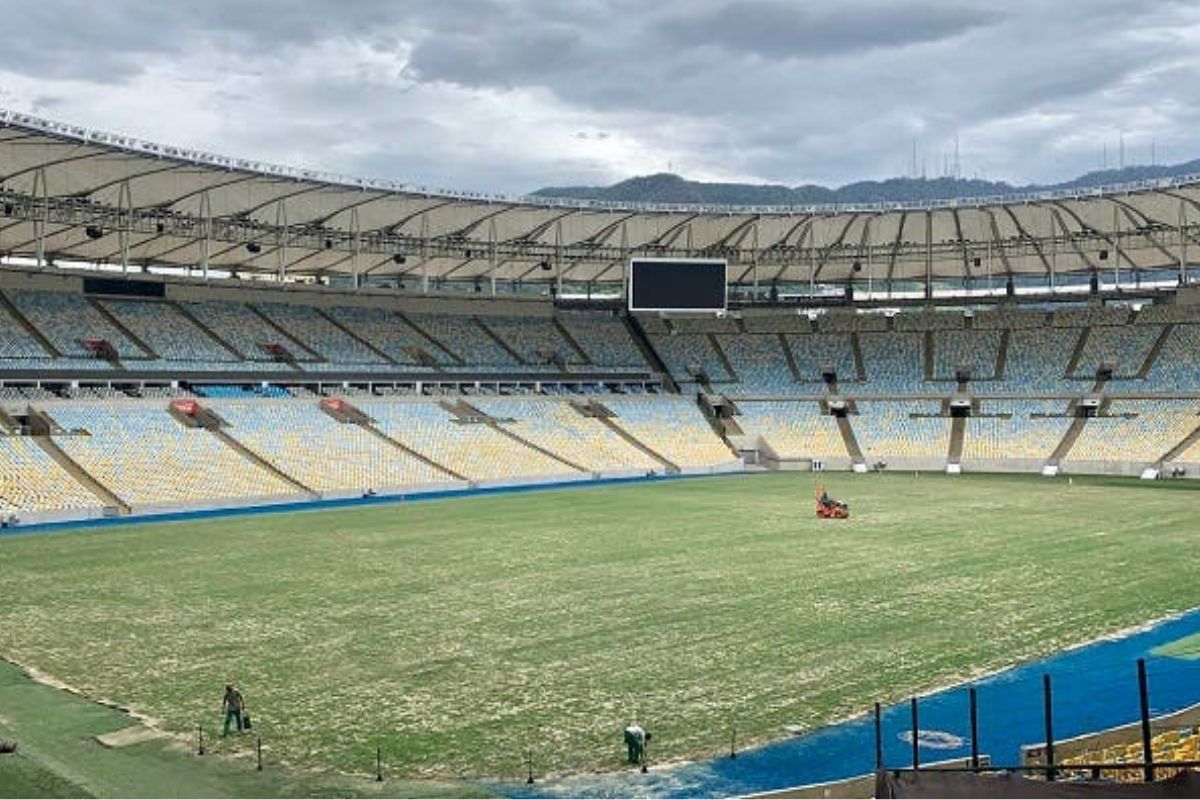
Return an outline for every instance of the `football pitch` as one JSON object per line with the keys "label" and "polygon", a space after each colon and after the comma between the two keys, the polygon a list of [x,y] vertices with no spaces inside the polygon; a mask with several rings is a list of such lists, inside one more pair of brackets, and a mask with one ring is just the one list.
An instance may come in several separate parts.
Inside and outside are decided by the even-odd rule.
{"label": "football pitch", "polygon": [[812,473],[793,473],[696,479],[383,505],[316,512],[218,518],[0,538],[0,656],[49,675],[88,696],[120,704],[185,737],[204,724],[213,752],[247,752],[247,738],[218,739],[222,685],[239,683],[271,763],[330,772],[369,774],[381,746],[389,774],[404,778],[519,779],[530,747],[538,774],[622,769],[621,729],[635,719],[654,733],[651,756],[657,762],[726,753],[734,726],[741,745],[778,738],[791,726],[810,727],[865,710],[874,700],[890,701],[1050,652],[1200,604],[1200,483],[1025,476],[827,475],[829,493],[852,504],[850,521],[814,519]]}

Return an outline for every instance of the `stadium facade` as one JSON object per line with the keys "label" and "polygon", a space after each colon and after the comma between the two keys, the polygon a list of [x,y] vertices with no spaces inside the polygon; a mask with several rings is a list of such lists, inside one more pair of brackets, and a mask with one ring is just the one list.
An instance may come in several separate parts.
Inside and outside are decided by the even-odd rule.
{"label": "stadium facade", "polygon": [[[1200,176],[1070,193],[849,207],[743,208],[624,205],[453,193],[246,162],[0,112],[0,440],[0,514],[13,523],[482,486],[762,468],[1062,471],[1193,477],[1200,472],[1200,300],[1190,261],[1200,245]],[[629,314],[620,299],[631,257],[724,258],[732,303],[724,315]]]}

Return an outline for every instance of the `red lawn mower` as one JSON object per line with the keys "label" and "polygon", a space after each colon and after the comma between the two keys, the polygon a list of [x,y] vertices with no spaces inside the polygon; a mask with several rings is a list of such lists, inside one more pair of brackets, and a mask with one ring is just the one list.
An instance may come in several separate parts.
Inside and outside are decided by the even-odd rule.
{"label": "red lawn mower", "polygon": [[847,519],[849,516],[849,508],[848,504],[832,499],[828,496],[823,485],[818,485],[816,492],[816,517],[823,519]]}

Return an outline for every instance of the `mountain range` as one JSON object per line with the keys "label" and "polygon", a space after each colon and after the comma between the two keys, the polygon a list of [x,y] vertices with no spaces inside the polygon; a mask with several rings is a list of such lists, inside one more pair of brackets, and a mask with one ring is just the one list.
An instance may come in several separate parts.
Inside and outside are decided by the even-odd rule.
{"label": "mountain range", "polygon": [[716,183],[691,181],[670,172],[630,178],[608,186],[576,186],[546,187],[533,192],[532,196],[623,202],[736,205],[801,205],[916,201],[1016,194],[1030,192],[1084,188],[1200,173],[1200,159],[1172,165],[1144,165],[1094,171],[1062,183],[1016,186],[1005,182],[951,177],[925,178],[898,177],[880,181],[861,181],[834,188],[811,184],[792,187],[776,184]]}

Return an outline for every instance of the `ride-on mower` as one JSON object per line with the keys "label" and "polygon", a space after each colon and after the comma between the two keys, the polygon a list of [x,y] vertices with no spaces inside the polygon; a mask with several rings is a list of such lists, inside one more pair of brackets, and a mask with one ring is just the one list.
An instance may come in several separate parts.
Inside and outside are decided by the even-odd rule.
{"label": "ride-on mower", "polygon": [[833,499],[829,497],[823,485],[818,485],[816,492],[816,514],[818,518],[827,519],[847,519],[849,516],[849,505]]}

